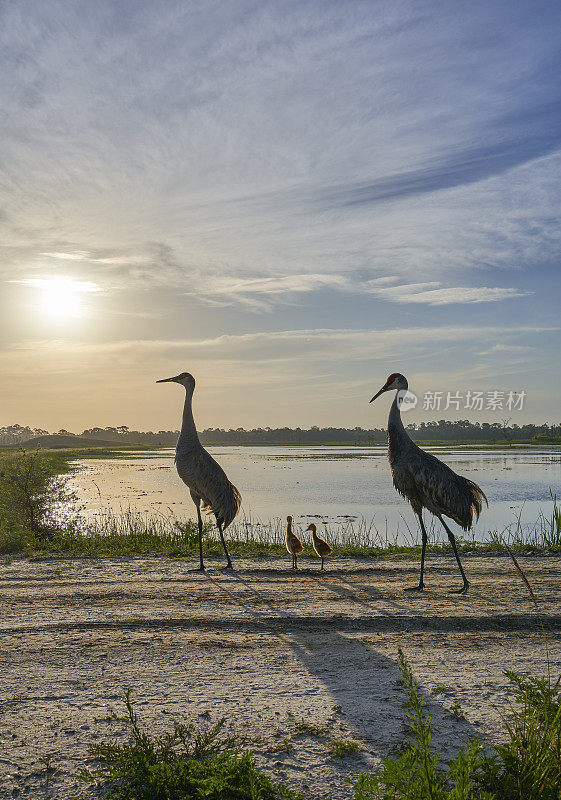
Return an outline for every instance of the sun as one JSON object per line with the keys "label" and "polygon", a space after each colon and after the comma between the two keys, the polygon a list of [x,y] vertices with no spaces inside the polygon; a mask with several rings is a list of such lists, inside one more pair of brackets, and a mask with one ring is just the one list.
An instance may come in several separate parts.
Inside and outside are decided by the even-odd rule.
{"label": "sun", "polygon": [[40,308],[43,314],[53,320],[68,320],[85,316],[87,312],[87,306],[86,299],[88,294],[100,291],[100,287],[92,282],[59,277],[32,279],[26,283],[40,290],[38,300]]}
{"label": "sun", "polygon": [[82,305],[80,295],[76,289],[70,282],[60,281],[53,281],[42,293],[40,300],[41,307],[44,313],[51,317],[58,318],[69,318],[80,317],[82,310]]}

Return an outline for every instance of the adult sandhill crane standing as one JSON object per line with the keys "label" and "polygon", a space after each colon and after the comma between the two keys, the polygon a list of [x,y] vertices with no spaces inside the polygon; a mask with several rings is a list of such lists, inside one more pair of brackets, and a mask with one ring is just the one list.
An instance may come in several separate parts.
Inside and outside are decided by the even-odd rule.
{"label": "adult sandhill crane standing", "polygon": [[288,552],[292,557],[292,569],[298,569],[297,564],[297,557],[303,550],[303,545],[299,538],[292,532],[292,516],[287,516],[287,523],[285,544]]}
{"label": "adult sandhill crane standing", "polygon": [[370,402],[386,391],[397,389],[390,411],[388,422],[388,455],[395,487],[399,493],[409,501],[420,522],[422,534],[421,567],[419,585],[410,589],[420,591],[424,588],[423,575],[427,536],[422,517],[422,509],[426,508],[439,519],[446,531],[461,573],[463,585],[456,593],[466,592],[469,586],[459,556],[454,535],[443,519],[443,515],[452,519],[465,530],[472,528],[473,516],[478,520],[482,507],[483,500],[488,504],[486,496],[478,485],[458,474],[434,456],[422,450],[410,439],[402,423],[398,398],[401,391],[406,391],[408,387],[406,377],[394,372]]}
{"label": "adult sandhill crane standing", "polygon": [[313,546],[316,553],[321,559],[321,570],[324,571],[324,559],[332,554],[332,549],[328,543],[317,535],[317,529],[315,523],[311,523],[306,530],[308,531],[312,530]]}
{"label": "adult sandhill crane standing", "polygon": [[241,496],[238,490],[228,479],[222,468],[203,447],[199,440],[192,412],[192,399],[195,386],[195,379],[189,372],[183,372],[177,376],[157,381],[158,383],[167,382],[174,382],[183,386],[186,392],[181,431],[176,447],[175,463],[179,476],[189,489],[192,498],[197,508],[200,564],[199,569],[203,572],[202,537],[203,525],[200,508],[214,514],[227,560],[227,568],[232,569],[232,564],[224,539],[223,532],[234,519],[241,504]]}

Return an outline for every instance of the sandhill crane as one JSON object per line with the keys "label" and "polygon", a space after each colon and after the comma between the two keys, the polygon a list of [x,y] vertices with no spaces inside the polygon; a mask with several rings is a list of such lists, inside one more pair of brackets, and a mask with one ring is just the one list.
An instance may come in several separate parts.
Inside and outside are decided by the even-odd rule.
{"label": "sandhill crane", "polygon": [[190,373],[184,372],[176,376],[157,381],[158,383],[167,382],[174,382],[184,386],[186,393],[181,430],[176,447],[175,463],[179,476],[189,489],[192,498],[197,508],[200,564],[199,569],[203,572],[202,537],[203,525],[200,508],[214,514],[227,560],[227,568],[232,570],[232,564],[224,539],[223,532],[234,519],[241,504],[241,496],[238,490],[228,479],[222,468],[203,447],[199,440],[192,412],[192,399],[195,386],[195,379]]}
{"label": "sandhill crane", "polygon": [[307,529],[312,531],[313,545],[314,550],[321,560],[321,570],[324,571],[324,559],[332,554],[332,549],[328,543],[317,535],[317,529],[315,523],[310,523]]}
{"label": "sandhill crane", "polygon": [[292,516],[287,516],[287,523],[285,544],[288,552],[292,557],[292,569],[298,569],[297,564],[297,557],[303,550],[303,546],[299,538],[292,532]]}
{"label": "sandhill crane", "polygon": [[392,373],[384,385],[370,401],[372,402],[385,391],[397,390],[390,410],[388,422],[388,455],[395,487],[399,493],[409,501],[420,522],[422,537],[421,567],[419,585],[410,589],[420,591],[424,588],[423,575],[427,536],[422,517],[422,509],[426,508],[439,519],[446,531],[461,573],[463,585],[456,593],[466,592],[469,586],[459,556],[454,535],[443,519],[443,515],[452,519],[465,530],[470,530],[474,515],[478,520],[482,507],[483,500],[488,504],[485,494],[475,483],[457,474],[449,467],[434,456],[421,450],[409,437],[403,426],[400,413],[400,393],[408,389],[408,383],[405,377],[398,373]]}

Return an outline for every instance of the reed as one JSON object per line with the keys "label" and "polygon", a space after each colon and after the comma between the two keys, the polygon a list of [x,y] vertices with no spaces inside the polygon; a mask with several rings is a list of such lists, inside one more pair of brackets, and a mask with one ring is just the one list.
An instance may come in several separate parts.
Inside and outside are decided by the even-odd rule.
{"label": "reed", "polygon": [[[35,531],[17,521],[13,515],[0,515],[0,554],[62,553],[79,556],[159,555],[187,557],[197,552],[198,534],[194,520],[177,516],[170,508],[163,512],[145,514],[126,507],[118,513],[105,509],[88,519],[67,511],[65,505],[55,521],[51,522],[46,536],[45,530]],[[420,547],[420,538],[416,529],[411,528],[407,518],[402,517],[401,523],[390,531],[387,523],[380,529],[373,520],[362,518],[327,523],[317,519],[320,535],[333,545],[335,557],[393,557],[415,555]],[[457,538],[460,551],[478,553],[504,553],[506,544],[512,551],[521,554],[531,552],[561,552],[561,510],[554,494],[550,516],[541,514],[532,525],[522,524],[520,511],[514,522],[499,530],[489,531],[481,542],[474,534]],[[242,515],[226,531],[226,539],[229,550],[239,557],[267,557],[284,556],[285,519],[278,517],[265,521],[249,515]],[[452,552],[448,539],[443,539],[438,523],[427,519],[428,553],[445,554]],[[207,557],[222,557],[222,549],[215,526],[209,520],[204,527],[204,548]],[[312,546],[304,532],[308,519],[295,529],[304,542],[304,555],[314,557]]]}

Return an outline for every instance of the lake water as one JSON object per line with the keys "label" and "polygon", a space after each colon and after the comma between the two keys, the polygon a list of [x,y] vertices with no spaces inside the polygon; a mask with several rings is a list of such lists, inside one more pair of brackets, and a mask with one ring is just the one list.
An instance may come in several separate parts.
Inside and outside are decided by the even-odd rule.
{"label": "lake water", "polygon": [[[317,522],[319,533],[327,523],[332,539],[345,538],[351,530],[376,540],[404,543],[417,539],[417,522],[407,502],[393,488],[385,447],[229,447],[208,448],[241,492],[243,502],[238,524],[258,527],[275,521],[277,531],[282,531],[286,514],[292,514],[299,530],[312,520]],[[435,448],[431,451],[458,472],[478,483],[488,497],[489,505],[474,528],[475,539],[482,540],[490,530],[502,531],[510,525],[513,530],[519,518],[525,530],[530,530],[542,514],[550,517],[552,506],[550,491],[561,498],[561,452],[557,449],[518,449]],[[195,517],[194,506],[174,467],[174,450],[123,452],[122,457],[114,459],[81,459],[75,463],[79,470],[71,478],[84,506],[84,514],[91,519],[108,509],[118,513],[130,509],[149,516],[172,514],[180,518]],[[440,526],[437,520],[431,535],[440,538]],[[426,514],[427,524],[433,518]]]}

